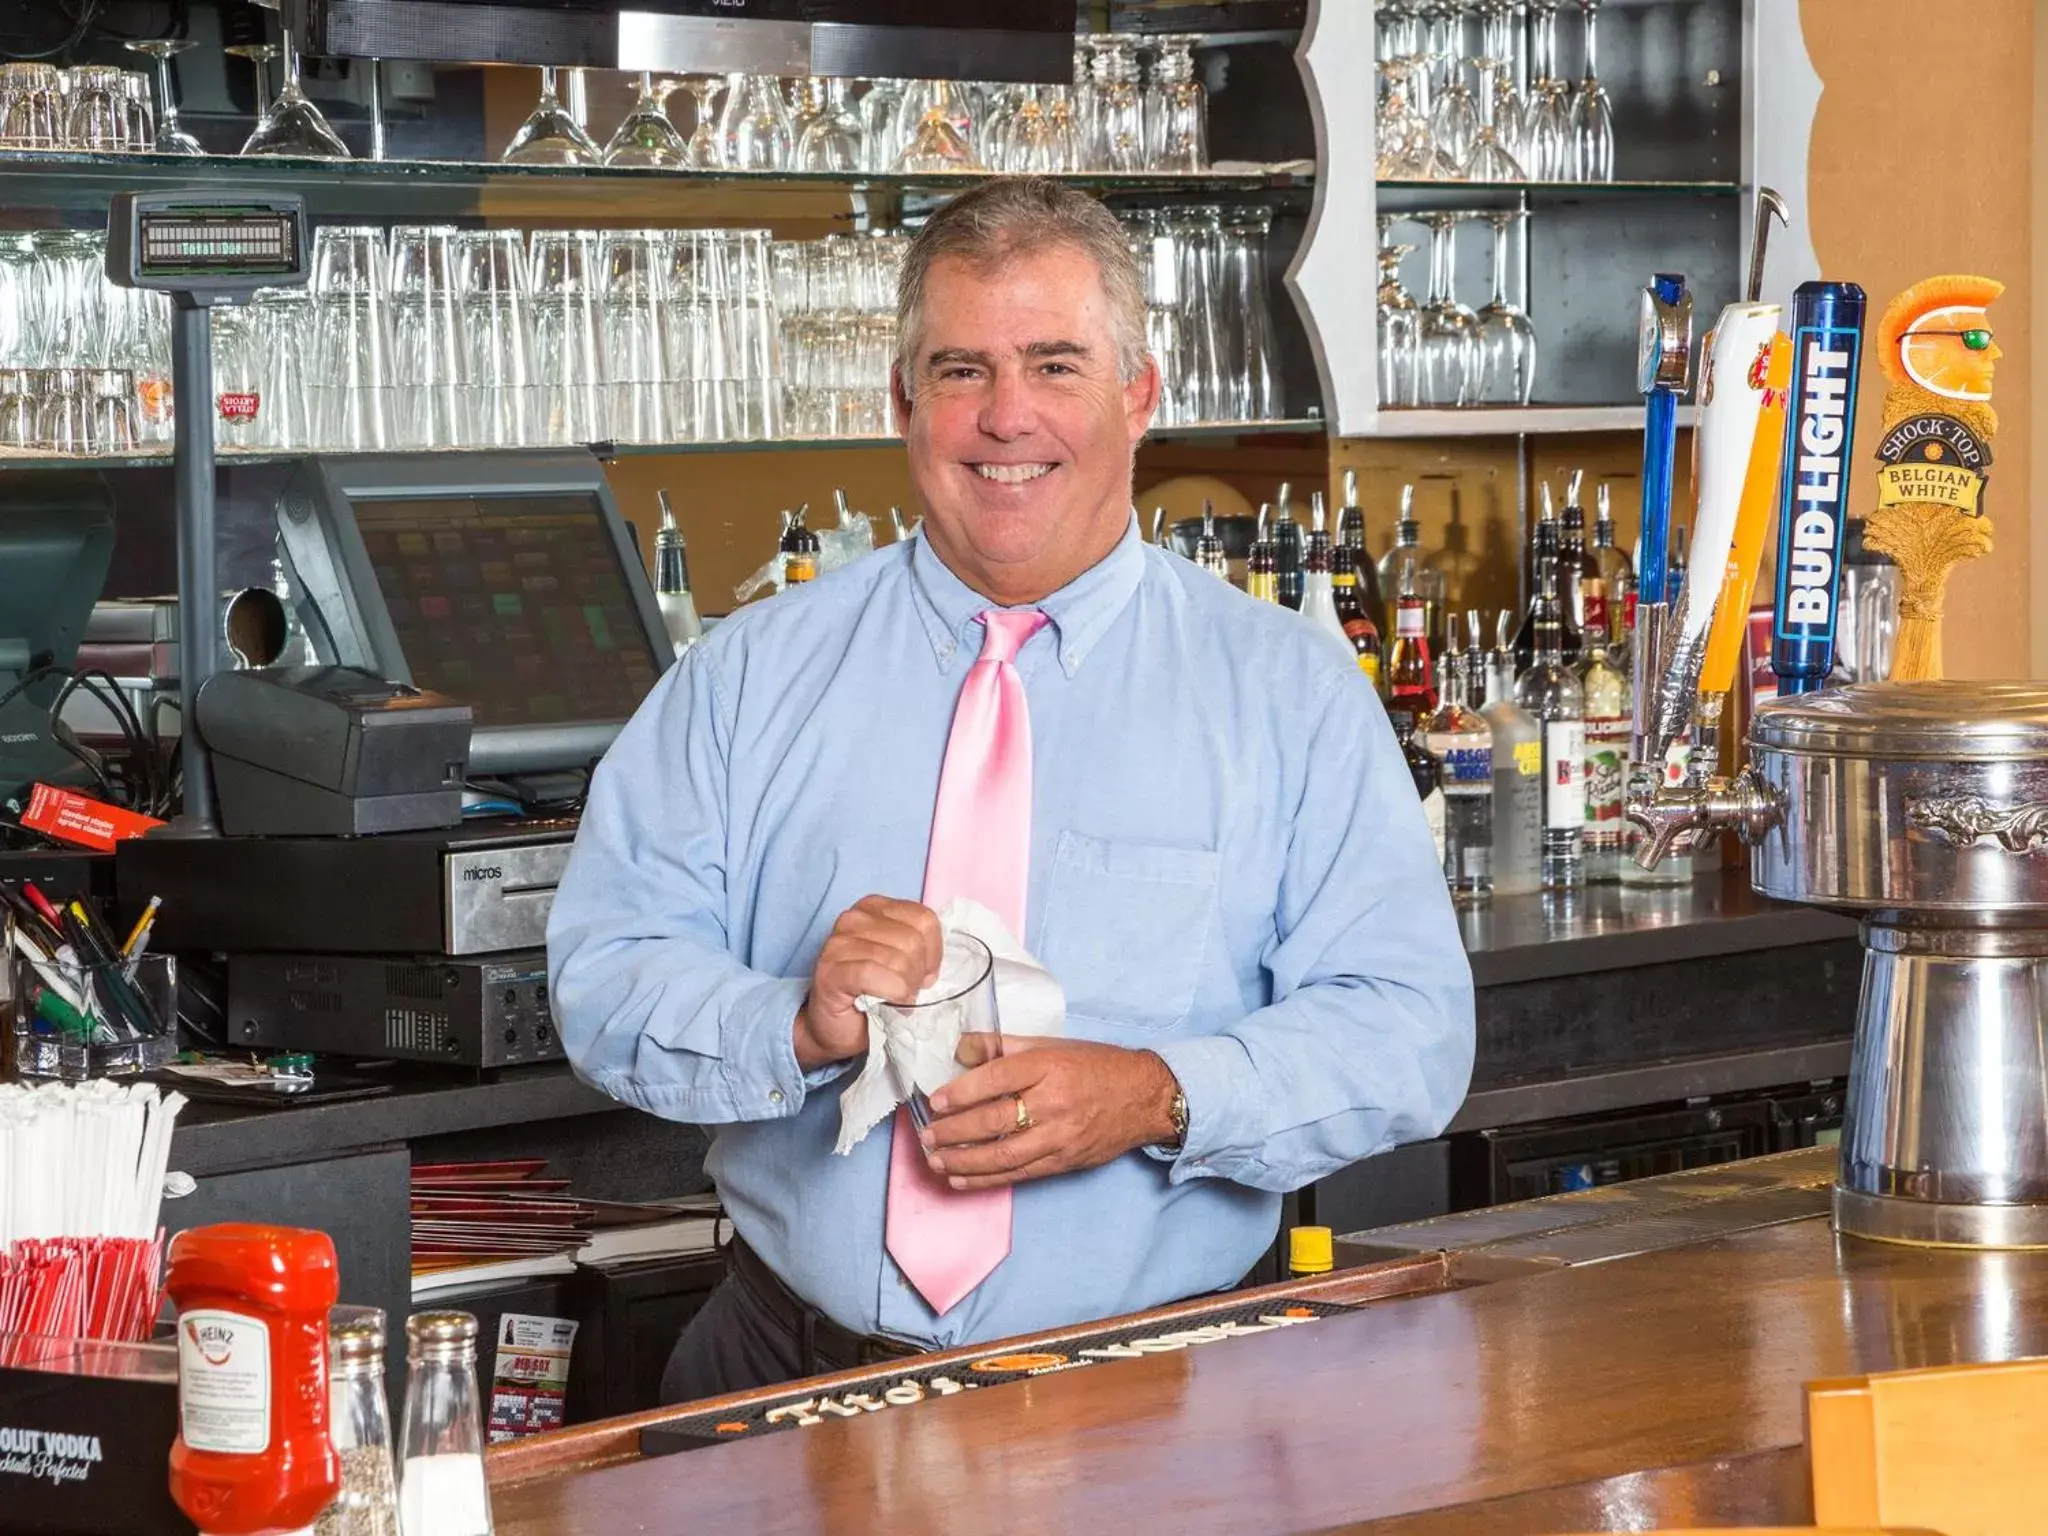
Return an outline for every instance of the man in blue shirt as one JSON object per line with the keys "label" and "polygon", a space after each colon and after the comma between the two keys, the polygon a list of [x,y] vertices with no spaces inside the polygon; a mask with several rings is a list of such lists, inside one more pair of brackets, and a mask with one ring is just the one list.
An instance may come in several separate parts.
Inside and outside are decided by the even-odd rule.
{"label": "man in blue shirt", "polygon": [[[1017,177],[966,193],[933,216],[908,255],[901,285],[896,406],[925,520],[917,537],[724,621],[660,682],[601,764],[549,928],[553,990],[566,1051],[582,1076],[626,1104],[716,1130],[709,1165],[738,1233],[733,1274],[683,1336],[663,1386],[671,1400],[737,1390],[904,1350],[959,1345],[1141,1309],[1236,1283],[1274,1239],[1281,1193],[1445,1125],[1466,1091],[1474,1046],[1470,971],[1410,776],[1375,695],[1345,649],[1288,610],[1261,604],[1139,538],[1132,508],[1133,456],[1159,398],[1140,281],[1121,228],[1093,199],[1047,180]],[[889,1126],[837,1157],[838,1096],[867,1045],[856,996],[911,997],[937,973],[939,925],[918,897],[953,710],[991,608],[1037,608],[1047,619],[1015,657],[1028,705],[1033,760],[1026,944],[1066,989],[1067,1037],[1015,1048],[937,1094],[925,1156],[955,1188],[1012,1188],[1011,1251],[958,1305],[934,1314],[884,1248]]]}

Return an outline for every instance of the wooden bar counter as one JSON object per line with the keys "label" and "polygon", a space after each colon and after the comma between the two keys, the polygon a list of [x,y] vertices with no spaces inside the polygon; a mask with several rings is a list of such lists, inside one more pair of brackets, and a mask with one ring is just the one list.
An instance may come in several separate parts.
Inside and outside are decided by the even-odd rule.
{"label": "wooden bar counter", "polygon": [[[1340,1258],[1372,1261],[1311,1282],[1228,1298],[1277,1317],[1300,1302],[1351,1302],[1355,1309],[1240,1338],[1223,1338],[746,1437],[686,1454],[640,1457],[641,1429],[707,1411],[702,1403],[569,1430],[492,1453],[499,1536],[610,1536],[622,1532],[1369,1532],[1376,1536],[1477,1536],[1673,1526],[1811,1523],[1802,1431],[1802,1384],[1818,1377],[2048,1353],[2048,1255],[1912,1249],[1836,1238],[1825,1216],[1833,1153],[1814,1150],[1341,1239]],[[975,1359],[1026,1352],[1067,1356],[1072,1335],[1052,1335],[929,1361],[970,1380]],[[878,1395],[893,1373],[888,1368],[803,1384],[798,1396]],[[739,1423],[787,1390],[718,1402],[714,1411]],[[1187,1327],[1172,1310],[1140,1320],[1155,1334]]]}

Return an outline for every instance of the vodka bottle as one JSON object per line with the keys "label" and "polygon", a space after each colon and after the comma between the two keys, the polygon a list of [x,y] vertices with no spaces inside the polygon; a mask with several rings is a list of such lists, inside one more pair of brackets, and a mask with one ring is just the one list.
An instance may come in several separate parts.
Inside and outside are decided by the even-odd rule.
{"label": "vodka bottle", "polygon": [[1446,655],[1446,682],[1442,704],[1425,722],[1423,742],[1437,764],[1439,781],[1444,800],[1444,871],[1455,900],[1466,903],[1485,902],[1493,891],[1493,742],[1490,724],[1466,704],[1465,657],[1454,650]]}
{"label": "vodka bottle", "polygon": [[[1623,807],[1627,783],[1632,716],[1629,680],[1612,662],[1606,645],[1590,642],[1581,676],[1584,699],[1586,737],[1585,772],[1586,814],[1584,848],[1587,882],[1610,882],[1618,879],[1626,840]],[[1589,613],[1589,635],[1594,634]]]}
{"label": "vodka bottle", "polygon": [[1564,660],[1560,619],[1562,606],[1558,588],[1558,563],[1554,553],[1539,553],[1537,601],[1533,607],[1535,660],[1516,682],[1516,701],[1536,719],[1541,730],[1544,795],[1542,882],[1545,890],[1572,890],[1584,884],[1585,760],[1584,694],[1578,675]]}
{"label": "vodka bottle", "polygon": [[1541,855],[1544,795],[1541,730],[1535,720],[1515,701],[1515,678],[1508,632],[1513,616],[1504,611],[1499,616],[1498,647],[1488,655],[1487,701],[1481,711],[1491,731],[1494,790],[1494,829],[1493,872],[1495,893],[1503,896],[1533,893],[1541,887]]}

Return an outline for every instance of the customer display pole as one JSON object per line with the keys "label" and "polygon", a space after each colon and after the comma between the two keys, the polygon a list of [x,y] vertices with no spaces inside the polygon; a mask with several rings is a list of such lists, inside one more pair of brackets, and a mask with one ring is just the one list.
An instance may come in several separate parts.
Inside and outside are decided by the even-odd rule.
{"label": "customer display pole", "polygon": [[213,306],[245,303],[261,288],[303,285],[307,277],[307,229],[302,199],[288,194],[239,193],[231,197],[173,192],[120,194],[113,199],[106,252],[107,278],[118,286],[165,292],[172,302],[171,344],[175,415],[173,468],[178,559],[180,744],[183,808],[166,835],[214,836],[218,831],[211,777],[196,722],[198,690],[218,668],[220,651],[210,310]]}

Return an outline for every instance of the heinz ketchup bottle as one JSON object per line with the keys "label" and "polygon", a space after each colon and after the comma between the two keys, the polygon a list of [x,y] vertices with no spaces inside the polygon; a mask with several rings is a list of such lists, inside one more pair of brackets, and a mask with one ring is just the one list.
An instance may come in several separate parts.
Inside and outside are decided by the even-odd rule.
{"label": "heinz ketchup bottle", "polygon": [[206,1536],[280,1536],[309,1528],[340,1489],[341,1469],[329,1435],[328,1314],[338,1295],[338,1264],[332,1241],[322,1232],[271,1225],[223,1224],[187,1230],[170,1243],[167,1290],[178,1310],[180,1429],[170,1455],[170,1490],[176,1503]]}

